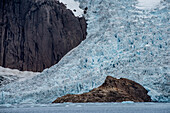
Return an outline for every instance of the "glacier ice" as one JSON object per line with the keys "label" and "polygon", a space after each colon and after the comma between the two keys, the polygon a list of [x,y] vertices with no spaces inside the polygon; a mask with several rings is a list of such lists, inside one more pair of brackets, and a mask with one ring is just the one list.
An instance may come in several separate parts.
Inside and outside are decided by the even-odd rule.
{"label": "glacier ice", "polygon": [[104,82],[106,76],[108,75],[119,78],[124,77],[135,81],[141,84],[148,90],[152,100],[162,102],[170,102],[170,41],[169,2],[168,0],[161,1],[160,4],[149,10],[141,9],[137,7],[138,1],[134,0],[75,0],[80,2],[80,7],[83,8],[88,7],[87,15],[85,15],[88,24],[87,33],[87,39],[83,41],[80,45],[71,51],[57,64],[48,69],[46,69],[40,74],[28,80],[11,83],[1,88],[0,99],[0,103],[4,104],[9,103],[13,104],[16,103],[50,103],[58,97],[70,93],[79,93],[86,92],[100,85]]}
{"label": "glacier ice", "polygon": [[4,68],[0,66],[0,87],[9,83],[17,81],[25,81],[26,79],[30,79],[39,74],[41,73],[37,72],[25,71],[20,71],[16,69]]}
{"label": "glacier ice", "polygon": [[161,0],[138,0],[139,3],[137,4],[137,8],[142,9],[152,9],[153,8],[160,3]]}

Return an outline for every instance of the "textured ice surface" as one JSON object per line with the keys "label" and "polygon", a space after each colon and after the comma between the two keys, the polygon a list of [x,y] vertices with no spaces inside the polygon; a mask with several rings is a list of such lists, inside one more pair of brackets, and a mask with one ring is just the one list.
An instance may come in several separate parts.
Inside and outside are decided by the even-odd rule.
{"label": "textured ice surface", "polygon": [[159,4],[161,0],[138,0],[139,3],[137,4],[137,8],[142,9],[150,9],[155,8],[158,4],[159,6]]}
{"label": "textured ice surface", "polygon": [[159,101],[170,102],[170,39],[169,4],[169,0],[165,0],[150,10],[140,9],[135,6],[139,3],[134,0],[79,0],[81,9],[82,8],[88,7],[87,15],[85,15],[88,23],[87,35],[87,39],[82,42],[78,47],[68,53],[59,63],[44,71],[30,80],[23,81],[16,83],[12,83],[0,89],[1,90],[0,103],[50,103],[60,96],[70,93],[78,93],[87,92],[93,88],[102,84],[108,75],[119,78],[122,77],[133,80],[143,85],[148,90],[150,95],[154,101]]}
{"label": "textured ice surface", "polygon": [[0,66],[0,87],[7,84],[11,82],[19,81],[23,81],[27,79],[30,79],[38,74],[41,74],[38,72],[24,71],[20,71],[16,69],[14,69],[4,68]]}

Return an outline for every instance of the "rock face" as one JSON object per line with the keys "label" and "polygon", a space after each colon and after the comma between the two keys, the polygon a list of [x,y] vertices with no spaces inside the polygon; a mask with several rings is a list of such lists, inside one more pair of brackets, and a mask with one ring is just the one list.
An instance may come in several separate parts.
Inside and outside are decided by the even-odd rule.
{"label": "rock face", "polygon": [[133,81],[123,78],[117,79],[110,76],[107,76],[107,77],[104,83],[99,87],[94,89],[87,93],[74,95],[72,94],[68,94],[62,97],[57,98],[53,103],[57,103],[70,102],[76,103],[81,102],[79,103],[90,102],[119,102],[126,101],[143,102],[150,102],[151,100],[150,96],[147,95],[147,90],[139,84]]}
{"label": "rock face", "polygon": [[40,71],[53,65],[57,63],[65,54],[78,45],[86,38],[86,22],[84,17],[79,18],[74,16],[74,14],[61,3],[56,0],[15,0],[0,0],[0,66],[11,68],[15,68],[20,70],[35,71]]}

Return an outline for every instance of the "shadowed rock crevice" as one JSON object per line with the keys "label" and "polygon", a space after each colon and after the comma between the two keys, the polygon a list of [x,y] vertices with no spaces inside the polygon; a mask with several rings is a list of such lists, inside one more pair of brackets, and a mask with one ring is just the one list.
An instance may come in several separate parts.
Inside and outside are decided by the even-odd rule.
{"label": "shadowed rock crevice", "polygon": [[0,66],[11,68],[15,68],[20,70],[35,71],[40,71],[51,66],[55,64],[67,53],[72,49],[81,43],[86,37],[86,21],[84,17],[75,17],[71,10],[66,9],[65,5],[55,0],[45,0],[41,1],[31,0],[0,0]]}
{"label": "shadowed rock crevice", "polygon": [[150,102],[151,100],[150,96],[147,95],[147,90],[145,90],[145,88],[139,84],[131,80],[124,78],[117,79],[110,76],[107,76],[107,77],[104,83],[100,86],[99,87],[94,89],[87,93],[79,94],[75,95],[71,94],[68,94],[62,97],[57,98],[53,103],[54,103],[73,102],[74,103],[95,102],[119,102],[126,101],[143,102]]}

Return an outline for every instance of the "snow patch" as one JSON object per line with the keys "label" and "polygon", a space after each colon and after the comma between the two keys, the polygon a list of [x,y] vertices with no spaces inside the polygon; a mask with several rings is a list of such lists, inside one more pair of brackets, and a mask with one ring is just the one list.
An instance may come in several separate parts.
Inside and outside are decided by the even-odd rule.
{"label": "snow patch", "polygon": [[152,9],[156,7],[160,2],[162,0],[138,0],[137,8],[140,9],[145,9],[143,10],[148,9]]}
{"label": "snow patch", "polygon": [[67,8],[71,10],[74,14],[76,16],[81,17],[82,16],[84,11],[83,10],[79,8],[80,3],[78,1],[70,0],[58,0],[61,2],[66,5]]}

